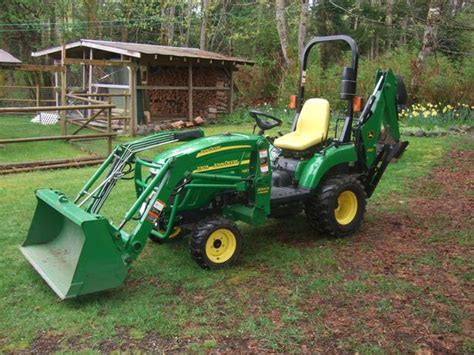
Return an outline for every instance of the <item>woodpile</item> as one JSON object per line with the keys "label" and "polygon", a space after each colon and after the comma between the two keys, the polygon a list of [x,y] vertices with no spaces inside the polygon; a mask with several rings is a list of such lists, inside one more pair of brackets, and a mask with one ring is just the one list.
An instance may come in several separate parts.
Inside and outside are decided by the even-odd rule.
{"label": "woodpile", "polygon": [[159,124],[154,123],[138,125],[137,128],[137,134],[141,135],[145,135],[167,130],[176,130],[188,128],[191,128],[205,124],[207,122],[200,116],[198,116],[193,119],[193,122],[185,121],[182,120],[174,121],[173,120],[165,121]]}
{"label": "woodpile", "polygon": [[[193,117],[200,116],[204,118],[212,120],[216,119],[218,113],[225,113],[229,111],[230,80],[223,69],[218,67],[193,67],[193,87],[217,87],[224,90],[193,90]],[[186,121],[188,117],[188,90],[166,90],[148,89],[149,109],[152,121],[160,121],[172,119]],[[174,68],[168,67],[151,67],[148,73],[148,86],[177,86],[188,87],[188,67],[182,67]]]}

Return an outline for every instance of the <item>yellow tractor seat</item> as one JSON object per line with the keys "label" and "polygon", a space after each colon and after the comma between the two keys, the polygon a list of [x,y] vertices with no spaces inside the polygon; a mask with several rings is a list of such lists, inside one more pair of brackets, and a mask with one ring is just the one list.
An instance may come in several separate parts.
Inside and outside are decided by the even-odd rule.
{"label": "yellow tractor seat", "polygon": [[298,119],[295,131],[289,133],[277,138],[274,142],[274,146],[283,149],[298,151],[303,151],[326,140],[328,134],[330,114],[330,108],[328,100],[317,98],[313,98],[307,100],[304,104]]}

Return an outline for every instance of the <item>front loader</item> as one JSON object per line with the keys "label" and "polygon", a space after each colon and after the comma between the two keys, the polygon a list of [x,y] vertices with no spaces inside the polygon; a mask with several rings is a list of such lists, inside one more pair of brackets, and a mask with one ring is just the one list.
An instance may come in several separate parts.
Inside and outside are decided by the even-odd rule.
{"label": "front loader", "polygon": [[[205,137],[202,130],[180,131],[160,133],[130,143],[118,145],[73,200],[53,188],[36,190],[38,203],[27,237],[20,250],[60,298],[69,298],[118,287],[124,282],[130,265],[142,252],[148,239],[162,242],[190,230],[189,245],[192,258],[203,268],[222,268],[233,264],[238,260],[242,246],[242,235],[235,222],[239,221],[254,225],[264,224],[271,218],[291,217],[304,210],[310,226],[322,233],[340,237],[352,234],[360,227],[365,211],[366,199],[372,195],[388,164],[395,158],[400,158],[408,143],[400,141],[397,107],[400,95],[400,84],[391,70],[377,71],[374,90],[360,114],[355,117],[354,105],[357,79],[358,51],[355,41],[346,35],[313,38],[306,47],[302,59],[298,104],[291,132],[276,138],[266,137],[265,131],[281,125],[282,121],[276,117],[257,111],[250,111],[259,129],[258,134],[228,133]],[[352,56],[351,66],[342,68],[341,100],[347,100],[347,110],[340,136],[329,137],[330,104],[327,100],[319,98],[304,99],[304,86],[309,53],[316,44],[330,41],[343,41],[350,45]],[[101,214],[101,209],[119,180],[134,180],[136,199],[119,222],[113,223]],[[139,157],[142,151],[164,145],[183,141],[150,160]]]}

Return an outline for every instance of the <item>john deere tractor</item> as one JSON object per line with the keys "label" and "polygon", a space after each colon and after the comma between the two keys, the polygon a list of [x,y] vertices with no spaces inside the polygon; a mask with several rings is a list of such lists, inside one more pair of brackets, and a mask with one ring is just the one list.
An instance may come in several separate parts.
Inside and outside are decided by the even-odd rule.
{"label": "john deere tractor", "polygon": [[[360,98],[356,97],[358,49],[354,39],[344,35],[313,38],[306,47],[301,62],[301,75],[296,111],[291,132],[276,138],[266,137],[267,131],[282,124],[279,118],[257,111],[251,111],[259,134],[228,133],[205,137],[201,130],[180,131],[160,133],[129,143],[119,144],[73,200],[55,189],[42,189],[35,191],[38,203],[27,238],[19,249],[60,298],[69,298],[117,287],[123,283],[130,265],[142,252],[148,239],[162,242],[174,237],[186,230],[190,231],[189,247],[192,258],[203,268],[222,268],[233,264],[238,260],[242,247],[242,236],[236,221],[258,226],[264,224],[272,217],[293,217],[299,211],[305,211],[309,225],[320,233],[342,238],[356,232],[363,219],[367,199],[372,195],[388,164],[401,156],[408,144],[400,140],[397,107],[405,97],[402,86],[390,69],[376,72],[374,90],[357,116],[357,106],[362,107]],[[306,71],[309,54],[314,45],[331,41],[343,41],[349,45],[352,55],[351,65],[342,69],[341,99],[347,101],[347,111],[339,134],[329,137],[330,103],[322,98],[304,98]],[[120,221],[115,224],[99,213],[113,189],[120,179],[134,180],[136,199]],[[159,146],[182,141],[186,141],[160,153],[152,161],[139,157],[139,153]]]}

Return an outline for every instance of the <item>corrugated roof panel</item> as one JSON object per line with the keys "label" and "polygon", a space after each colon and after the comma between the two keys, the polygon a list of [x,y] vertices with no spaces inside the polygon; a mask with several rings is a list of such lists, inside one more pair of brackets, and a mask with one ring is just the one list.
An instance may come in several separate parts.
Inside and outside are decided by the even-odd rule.
{"label": "corrugated roof panel", "polygon": [[21,61],[9,53],[1,49],[0,50],[0,63],[13,64],[21,64]]}
{"label": "corrugated roof panel", "polygon": [[[81,39],[80,41],[66,45],[66,49],[80,47],[80,46],[96,48],[114,53],[124,54],[124,52],[129,52],[130,55],[136,57],[140,57],[140,54],[149,55],[171,56],[203,59],[223,61],[231,61],[239,63],[254,63],[251,61],[240,58],[202,50],[194,48],[165,46],[159,45],[108,41],[85,39]],[[39,51],[32,54],[34,56],[39,56],[56,53],[61,51],[61,46],[57,46]]]}

